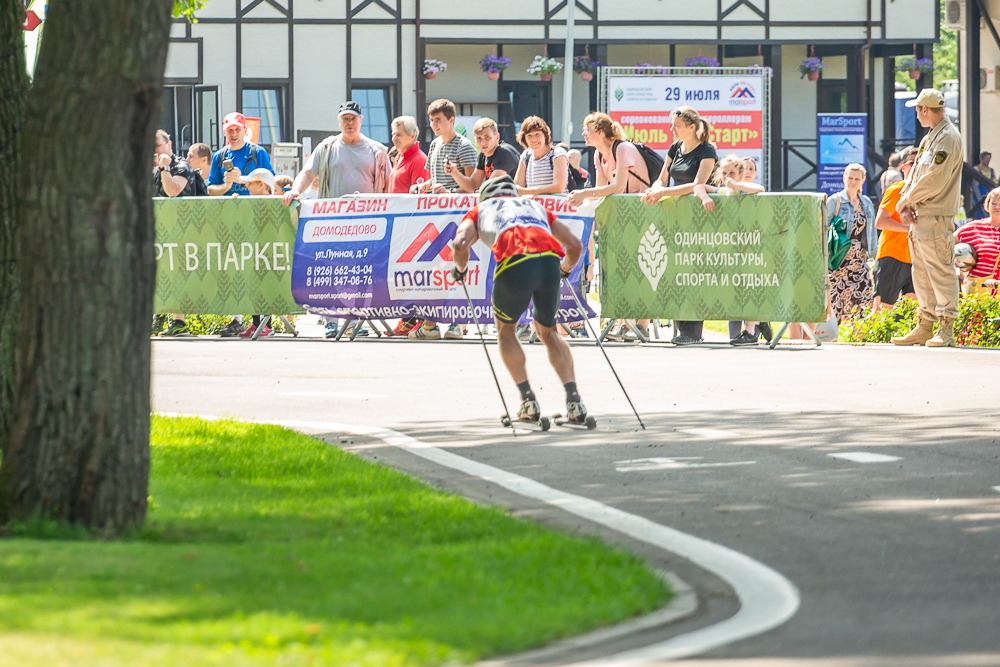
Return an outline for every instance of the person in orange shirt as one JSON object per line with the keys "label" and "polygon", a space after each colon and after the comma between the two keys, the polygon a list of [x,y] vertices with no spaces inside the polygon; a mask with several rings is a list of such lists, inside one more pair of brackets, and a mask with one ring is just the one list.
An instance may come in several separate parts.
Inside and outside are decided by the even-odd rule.
{"label": "person in orange shirt", "polygon": [[909,227],[902,224],[896,208],[901,192],[918,153],[917,148],[912,146],[901,151],[902,159],[900,168],[904,176],[904,180],[893,184],[886,189],[881,200],[875,222],[876,229],[882,231],[876,257],[874,272],[875,295],[873,306],[873,312],[894,306],[900,294],[907,298],[916,299],[911,272],[912,266],[908,238]]}

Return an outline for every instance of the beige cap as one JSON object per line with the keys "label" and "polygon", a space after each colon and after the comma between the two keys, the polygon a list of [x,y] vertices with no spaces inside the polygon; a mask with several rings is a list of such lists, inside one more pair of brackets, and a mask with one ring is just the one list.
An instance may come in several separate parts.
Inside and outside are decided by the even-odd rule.
{"label": "beige cap", "polygon": [[924,88],[920,92],[915,98],[910,100],[905,103],[905,107],[911,107],[922,106],[930,108],[941,108],[945,106],[945,102],[943,94],[938,90],[931,88]]}

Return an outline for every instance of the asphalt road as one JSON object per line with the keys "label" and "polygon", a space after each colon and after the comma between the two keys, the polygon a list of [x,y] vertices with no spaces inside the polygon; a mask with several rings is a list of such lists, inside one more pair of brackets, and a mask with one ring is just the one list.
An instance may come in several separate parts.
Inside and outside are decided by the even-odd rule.
{"label": "asphalt road", "polygon": [[[297,339],[246,341],[179,339],[153,342],[153,404],[155,411],[387,427],[465,457],[613,507],[738,551],[783,574],[799,591],[802,603],[792,618],[772,631],[700,654],[690,664],[739,666],[1000,665],[1000,351],[904,349],[881,346],[780,347],[776,350],[620,345],[607,349],[648,429],[642,432],[598,349],[573,345],[580,394],[600,425],[594,432],[558,428],[514,438],[498,424],[502,409],[478,340],[429,342],[359,340],[352,343]],[[540,662],[555,665],[610,654],[717,624],[737,612],[740,603],[726,582],[685,560],[484,480],[445,468],[374,438],[328,433],[331,442],[481,501],[502,504],[520,515],[565,529],[592,533],[635,550],[656,566],[675,572],[698,591],[699,611],[689,619],[614,642]],[[562,411],[563,392],[540,344],[526,346],[532,383],[545,412]],[[509,408],[516,409],[517,392],[490,346]],[[859,454],[883,459],[869,462],[834,456]]]}

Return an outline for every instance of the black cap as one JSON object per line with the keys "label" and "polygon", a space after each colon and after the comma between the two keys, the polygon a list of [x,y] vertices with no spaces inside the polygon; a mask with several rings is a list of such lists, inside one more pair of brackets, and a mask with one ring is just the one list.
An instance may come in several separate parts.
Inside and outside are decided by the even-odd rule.
{"label": "black cap", "polygon": [[347,101],[341,104],[338,115],[338,118],[345,115],[349,115],[362,116],[361,106],[356,101]]}

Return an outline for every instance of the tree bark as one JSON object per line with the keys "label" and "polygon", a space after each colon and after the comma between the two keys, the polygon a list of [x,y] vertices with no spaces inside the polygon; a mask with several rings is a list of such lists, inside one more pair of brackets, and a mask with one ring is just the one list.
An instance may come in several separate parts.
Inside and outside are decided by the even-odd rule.
{"label": "tree bark", "polygon": [[23,138],[19,253],[21,293],[17,361],[18,370],[13,423],[5,439],[0,467],[0,521],[53,518],[113,533],[140,527],[146,512],[149,463],[150,363],[149,326],[155,277],[151,173],[155,130],[161,114],[162,85],[173,0],[50,0],[47,25],[28,105]]}
{"label": "tree bark", "polygon": [[13,413],[14,379],[14,342],[16,338],[15,326],[18,319],[18,307],[17,222],[19,206],[16,175],[20,172],[20,148],[28,82],[26,73],[22,31],[24,12],[21,0],[0,0],[0,44],[6,45],[0,55],[0,162],[4,167],[5,177],[0,177],[0,448]]}

